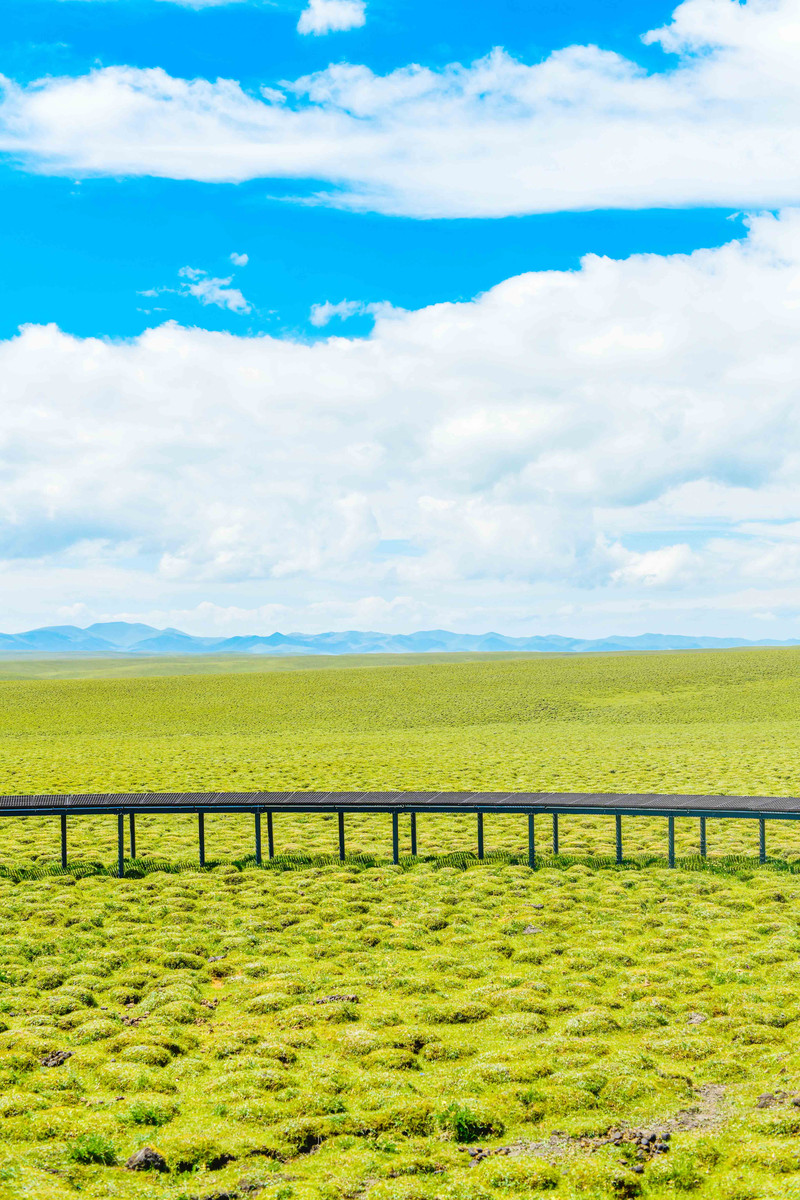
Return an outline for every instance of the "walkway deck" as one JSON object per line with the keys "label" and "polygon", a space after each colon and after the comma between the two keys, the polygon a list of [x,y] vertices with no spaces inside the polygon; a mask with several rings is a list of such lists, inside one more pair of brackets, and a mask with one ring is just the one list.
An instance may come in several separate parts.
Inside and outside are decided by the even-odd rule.
{"label": "walkway deck", "polygon": [[524,814],[576,813],[591,814],[800,819],[800,797],[787,797],[605,793],[443,792],[318,792],[286,791],[279,792],[159,793],[96,793],[55,795],[39,794],[0,796],[0,815],[104,813],[247,812],[385,812],[389,813],[432,812],[498,812]]}
{"label": "walkway deck", "polygon": [[399,863],[399,818],[406,813],[410,819],[411,856],[417,855],[417,814],[422,813],[473,813],[477,819],[477,849],[479,860],[484,857],[484,815],[489,814],[515,814],[527,816],[528,864],[536,866],[535,817],[551,815],[553,853],[559,853],[559,814],[611,815],[615,818],[616,862],[623,863],[622,816],[658,816],[667,818],[669,866],[675,866],[674,818],[695,816],[700,821],[699,854],[706,856],[706,818],[751,818],[759,821],[759,861],[766,861],[766,823],[767,819],[800,820],[800,798],[790,797],[608,793],[434,792],[286,792],[32,794],[0,797],[0,816],[59,816],[61,825],[61,863],[67,867],[67,816],[109,814],[117,817],[118,851],[118,875],[125,875],[125,816],[129,825],[130,859],[136,858],[136,814],[195,813],[198,818],[199,865],[205,866],[205,816],[210,813],[248,812],[254,816],[255,863],[262,863],[261,817],[266,815],[269,858],[274,858],[274,815],[294,813],[336,813],[338,817],[338,850],[340,859],[345,859],[345,813],[389,813],[392,818],[392,861]]}

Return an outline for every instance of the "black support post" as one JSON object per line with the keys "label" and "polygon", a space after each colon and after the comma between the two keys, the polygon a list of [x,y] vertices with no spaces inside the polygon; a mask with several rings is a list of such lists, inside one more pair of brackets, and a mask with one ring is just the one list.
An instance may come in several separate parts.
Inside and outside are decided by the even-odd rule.
{"label": "black support post", "polygon": [[762,864],[766,863],[766,837],[765,833],[766,825],[764,818],[759,818],[759,862]]}
{"label": "black support post", "polygon": [[477,837],[478,859],[483,861],[484,855],[484,814],[478,811],[477,818]]}
{"label": "black support post", "polygon": [[60,821],[61,843],[61,862],[62,868],[67,868],[67,821],[66,814],[61,814]]}
{"label": "black support post", "polygon": [[340,861],[344,861],[345,857],[345,836],[344,813],[340,811],[338,814],[338,829],[339,851],[339,857]]}
{"label": "black support post", "polygon": [[392,836],[393,858],[393,862],[396,866],[399,862],[399,815],[396,811],[392,813]]}
{"label": "black support post", "polygon": [[118,877],[123,877],[125,872],[124,863],[124,815],[121,813],[118,814]]}
{"label": "black support post", "polygon": [[671,815],[668,819],[668,863],[670,868],[675,868],[675,841],[674,832],[675,828],[674,823],[675,819]]}
{"label": "black support post", "polygon": [[411,812],[410,817],[411,853],[415,858],[417,855],[417,845],[416,812]]}
{"label": "black support post", "polygon": [[535,868],[535,836],[534,813],[528,813],[528,864],[531,869]]}
{"label": "black support post", "polygon": [[553,855],[559,855],[559,822],[558,813],[552,813],[552,839]]}
{"label": "black support post", "polygon": [[204,812],[198,812],[198,828],[199,850],[199,864],[201,868],[205,866],[205,843],[204,820]]}
{"label": "black support post", "polygon": [[255,849],[256,865],[260,866],[262,863],[262,847],[261,824],[261,814],[259,810],[254,813],[255,835]]}
{"label": "black support post", "polygon": [[136,859],[136,843],[135,820],[135,815],[132,811],[129,815],[129,834],[130,856],[131,860]]}
{"label": "black support post", "polygon": [[616,860],[617,864],[621,864],[623,860],[622,829],[622,819],[620,814],[617,814],[615,818],[616,834]]}
{"label": "black support post", "polygon": [[274,844],[273,821],[273,812],[268,810],[267,815],[268,850],[268,855],[271,861],[274,857]]}
{"label": "black support post", "polygon": [[700,816],[700,856],[705,859],[707,855],[706,830],[706,820],[705,816]]}

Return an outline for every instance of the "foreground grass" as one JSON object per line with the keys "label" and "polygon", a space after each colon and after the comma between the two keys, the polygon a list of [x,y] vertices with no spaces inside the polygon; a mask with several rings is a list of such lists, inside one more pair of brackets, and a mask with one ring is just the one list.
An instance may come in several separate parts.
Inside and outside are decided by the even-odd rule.
{"label": "foreground grass", "polygon": [[[219,867],[209,871],[155,872],[130,880],[64,877],[0,885],[2,912],[0,1032],[0,1197],[215,1197],[256,1194],[283,1200],[329,1200],[367,1195],[376,1200],[498,1200],[505,1196],[711,1196],[726,1200],[800,1194],[800,1111],[789,1102],[800,1089],[797,894],[793,877],[753,871],[748,878],[658,869],[596,872],[580,865],[527,869],[493,862],[464,871],[421,862],[408,869],[352,863],[283,871]],[[667,1152],[637,1157],[633,1143],[601,1145],[607,1132],[626,1128],[671,1133]],[[126,1171],[127,1157],[147,1144],[163,1155],[170,1170],[161,1174]],[[72,1054],[57,1068],[40,1065],[56,1050]],[[769,1091],[776,1105],[757,1110],[756,1098]],[[470,1156],[476,1146],[509,1153]]]}

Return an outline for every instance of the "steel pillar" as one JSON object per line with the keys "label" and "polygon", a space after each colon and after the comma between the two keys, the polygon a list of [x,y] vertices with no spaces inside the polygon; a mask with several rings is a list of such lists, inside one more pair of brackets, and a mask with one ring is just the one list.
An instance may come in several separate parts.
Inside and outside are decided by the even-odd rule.
{"label": "steel pillar", "polygon": [[124,815],[121,813],[118,814],[118,877],[123,877],[125,872],[124,859]]}

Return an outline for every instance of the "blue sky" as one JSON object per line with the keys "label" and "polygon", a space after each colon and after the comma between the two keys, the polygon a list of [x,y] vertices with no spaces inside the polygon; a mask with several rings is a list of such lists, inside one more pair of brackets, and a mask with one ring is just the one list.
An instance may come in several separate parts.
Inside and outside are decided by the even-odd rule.
{"label": "blue sky", "polygon": [[[76,335],[132,336],[151,325],[154,307],[182,323],[196,320],[196,300],[164,293],[158,306],[142,301],[141,291],[173,285],[177,271],[188,262],[226,276],[231,250],[247,245],[248,270],[237,277],[255,311],[237,315],[219,307],[203,313],[204,326],[238,333],[315,331],[308,321],[312,304],[349,297],[415,308],[446,299],[468,299],[504,278],[527,270],[574,269],[586,251],[620,257],[638,252],[675,253],[729,241],[736,210],[724,208],[590,211],[495,219],[423,220],[307,208],[271,197],[287,188],[260,180],[220,186],[150,179],[42,178],[19,172],[13,161],[2,165],[0,252],[12,285],[0,298],[0,336],[10,336],[21,323],[54,321]],[[589,3],[403,4],[371,4],[365,27],[316,37],[297,34],[301,4],[231,3],[198,9],[165,0],[12,0],[4,7],[7,50],[2,72],[20,83],[51,75],[79,76],[102,66],[160,67],[176,77],[233,78],[252,90],[325,69],[331,62],[356,61],[384,74],[412,62],[436,68],[451,61],[472,62],[496,45],[534,63],[555,49],[577,42],[595,42],[659,72],[671,62],[660,48],[644,46],[640,34],[669,20],[671,4],[616,4],[611,13]],[[309,194],[314,188],[302,180],[289,190]],[[353,331],[364,332],[371,323],[356,316]]]}
{"label": "blue sky", "polygon": [[5,582],[0,627],[126,617],[213,633],[357,627],[583,634],[665,631],[789,638],[800,633],[800,557],[796,550],[794,283],[800,256],[795,215],[800,7],[796,0],[688,0],[683,5],[502,0],[496,4],[334,0],[186,4],[167,0],[6,0],[0,73],[0,251],[6,285],[0,294],[0,345],[6,381],[0,537]]}

